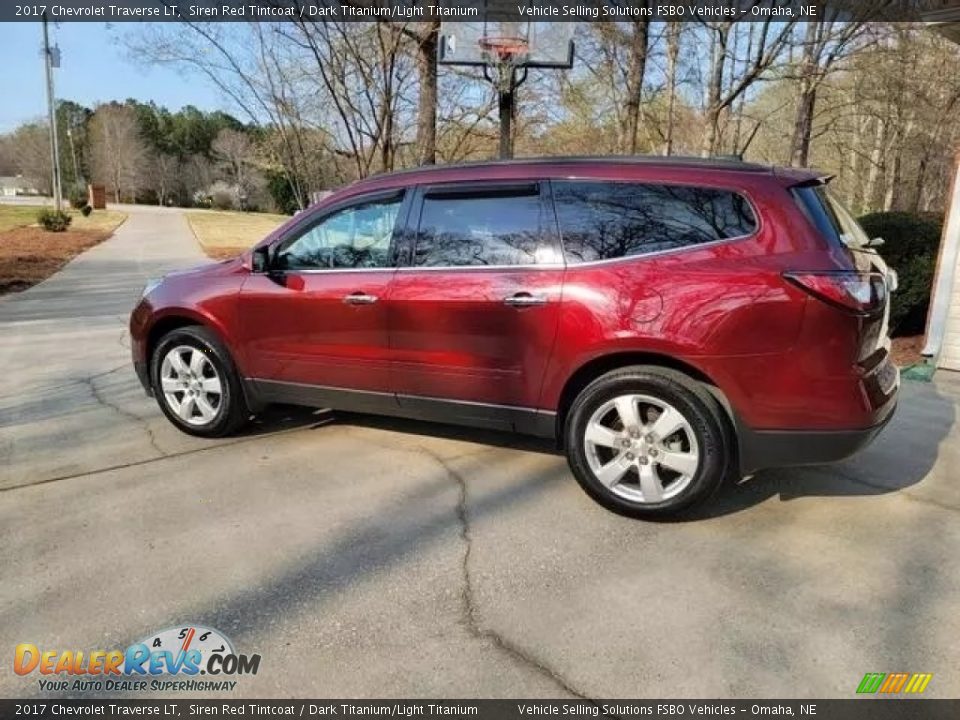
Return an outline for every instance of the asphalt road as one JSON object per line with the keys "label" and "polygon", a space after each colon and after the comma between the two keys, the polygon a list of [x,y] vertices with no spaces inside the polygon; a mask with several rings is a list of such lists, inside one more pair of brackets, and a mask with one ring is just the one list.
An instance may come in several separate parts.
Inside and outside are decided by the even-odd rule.
{"label": "asphalt road", "polygon": [[870,449],[839,466],[767,472],[726,491],[694,521],[647,524],[610,515],[584,496],[551,446],[518,437],[370,417],[275,409],[243,436],[216,442],[191,439],[172,428],[140,390],[129,363],[125,319],[146,277],[201,259],[181,213],[135,207],[117,234],[35,289],[0,300],[0,612],[0,697],[40,695],[35,677],[16,677],[10,663],[16,643],[33,642],[47,649],[114,649],[170,626],[196,622],[221,629],[242,652],[262,655],[259,674],[242,679],[231,697],[315,696],[851,697],[864,672],[932,672],[929,697],[960,695],[956,647],[960,601],[960,435],[956,422],[960,381],[942,374],[934,384],[905,383],[898,417]]}

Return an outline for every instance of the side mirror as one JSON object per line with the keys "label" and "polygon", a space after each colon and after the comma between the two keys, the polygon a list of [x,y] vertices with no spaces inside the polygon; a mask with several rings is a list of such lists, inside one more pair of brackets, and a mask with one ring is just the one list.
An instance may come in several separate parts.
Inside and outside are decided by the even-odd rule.
{"label": "side mirror", "polygon": [[880,237],[876,237],[869,240],[866,247],[875,248],[883,246],[885,242],[884,238]]}
{"label": "side mirror", "polygon": [[262,246],[254,249],[252,253],[251,266],[253,272],[258,273],[267,273],[270,268],[269,246]]}

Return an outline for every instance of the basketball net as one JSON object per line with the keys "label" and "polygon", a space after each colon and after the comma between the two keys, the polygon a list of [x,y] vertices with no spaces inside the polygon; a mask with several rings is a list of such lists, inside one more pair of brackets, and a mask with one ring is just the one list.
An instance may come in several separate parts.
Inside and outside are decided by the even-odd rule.
{"label": "basketball net", "polygon": [[522,65],[527,60],[529,52],[529,43],[526,38],[509,36],[488,36],[480,39],[479,43],[485,60],[489,66],[496,69],[496,78],[490,78],[501,93],[507,93],[514,89],[516,82],[516,69]]}

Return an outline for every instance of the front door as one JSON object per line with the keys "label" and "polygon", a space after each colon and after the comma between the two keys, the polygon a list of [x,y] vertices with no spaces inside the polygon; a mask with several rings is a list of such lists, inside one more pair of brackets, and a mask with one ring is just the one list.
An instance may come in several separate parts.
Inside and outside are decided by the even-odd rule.
{"label": "front door", "polygon": [[242,287],[240,325],[244,330],[247,374],[258,381],[258,386],[275,398],[309,401],[310,386],[389,393],[389,355],[386,306],[395,270],[393,243],[394,231],[402,222],[403,192],[369,196],[319,211],[295,227],[271,249],[270,273],[252,274]]}
{"label": "front door", "polygon": [[[533,409],[538,406],[541,384],[556,334],[564,267],[552,216],[539,183],[486,184],[480,185],[445,184],[419,189],[411,213],[410,227],[416,229],[394,282],[390,300],[390,342],[395,360],[393,384],[401,407],[414,410],[430,409],[432,400],[456,401],[457,413],[484,415],[486,407]],[[517,424],[507,417],[504,427]]]}

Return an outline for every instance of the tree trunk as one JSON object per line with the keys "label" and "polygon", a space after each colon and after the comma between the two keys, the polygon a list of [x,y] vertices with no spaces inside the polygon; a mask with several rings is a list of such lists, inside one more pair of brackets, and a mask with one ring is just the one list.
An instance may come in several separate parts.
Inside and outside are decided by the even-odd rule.
{"label": "tree trunk", "polygon": [[815,49],[818,38],[818,23],[807,22],[801,65],[801,77],[790,152],[790,161],[793,166],[802,167],[808,164],[813,121],[816,99],[816,77]]}
{"label": "tree trunk", "polygon": [[438,80],[437,73],[437,58],[440,21],[424,23],[417,50],[417,69],[420,89],[418,106],[417,127],[417,157],[419,165],[433,165],[436,161],[436,131]]}
{"label": "tree trunk", "polygon": [[711,44],[711,69],[707,87],[705,117],[706,126],[702,146],[702,155],[707,157],[716,154],[719,138],[719,121],[722,110],[721,105],[724,73],[729,25],[720,25],[711,28],[714,32]]}
{"label": "tree trunk", "polygon": [[921,197],[923,188],[930,159],[930,153],[929,149],[925,149],[922,154],[919,161],[916,175],[914,179],[910,198],[907,204],[907,210],[914,213],[920,212],[921,206]]}
{"label": "tree trunk", "polygon": [[877,189],[884,163],[883,155],[885,130],[884,123],[881,119],[877,118],[875,122],[875,129],[870,158],[870,163],[863,201],[863,210],[868,212],[876,210]]}
{"label": "tree trunk", "polygon": [[816,90],[805,77],[801,83],[800,96],[797,104],[794,131],[791,143],[791,165],[795,167],[806,167],[809,163],[809,158],[812,129],[816,100]]}
{"label": "tree trunk", "polygon": [[628,69],[626,95],[624,106],[626,124],[621,142],[621,150],[631,154],[637,154],[637,136],[639,127],[640,105],[646,65],[649,41],[649,19],[633,22],[633,31],[631,41]]}
{"label": "tree trunk", "polygon": [[680,45],[680,36],[682,25],[678,22],[669,22],[667,32],[667,81],[668,97],[667,120],[664,149],[664,154],[670,156],[673,152],[674,142],[675,112],[677,81],[678,61]]}

